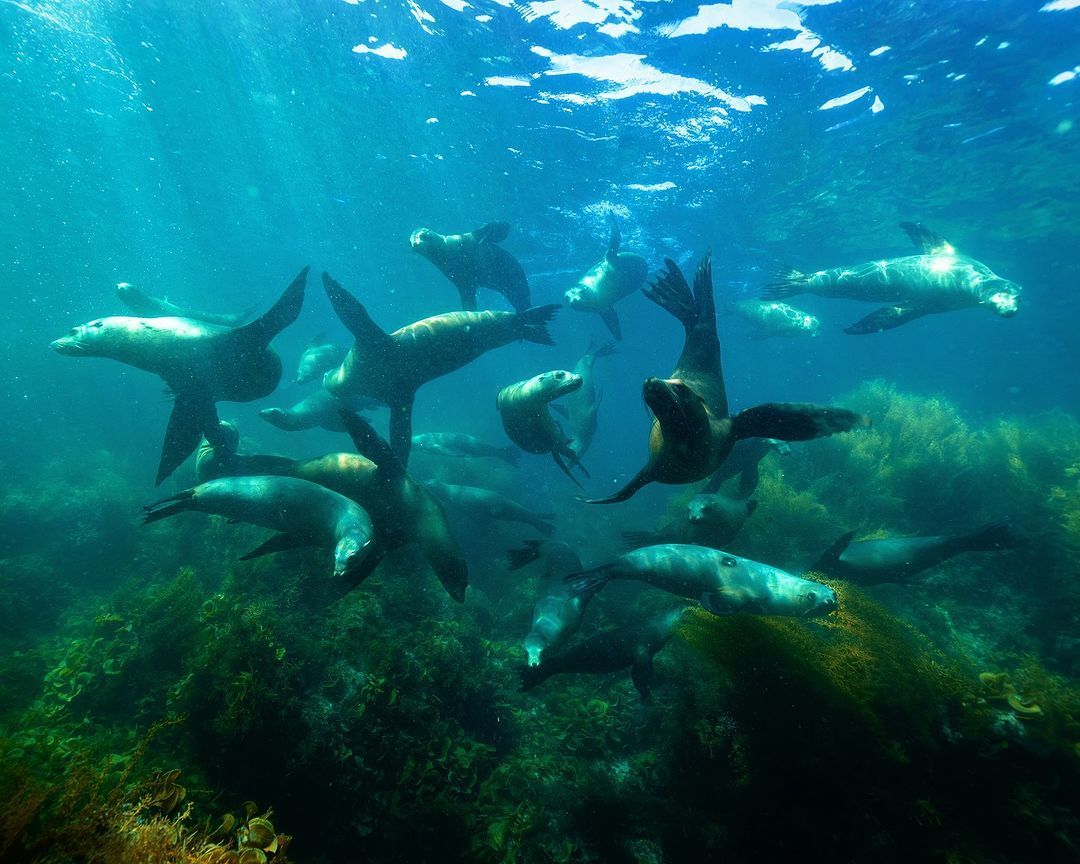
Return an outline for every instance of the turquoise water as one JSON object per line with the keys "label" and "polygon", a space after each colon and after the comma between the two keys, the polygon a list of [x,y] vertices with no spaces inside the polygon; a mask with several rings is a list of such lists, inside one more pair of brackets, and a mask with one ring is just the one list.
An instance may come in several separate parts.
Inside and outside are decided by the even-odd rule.
{"label": "turquoise water", "polygon": [[[354,855],[398,860],[609,860],[772,859],[811,854],[821,819],[835,819],[823,844],[840,857],[1023,861],[1034,846],[1065,861],[1078,839],[1068,805],[1076,778],[1080,502],[1076,325],[1080,5],[1072,2],[839,2],[697,4],[563,0],[518,4],[456,0],[178,3],[4,2],[0,2],[0,170],[3,295],[0,458],[8,481],[0,503],[5,686],[0,724],[16,755],[38,751],[42,782],[56,783],[71,752],[121,753],[161,719],[186,718],[157,742],[147,771],[181,767],[198,819],[272,805],[299,861]],[[689,635],[657,655],[653,698],[643,705],[626,674],[560,676],[525,694],[515,679],[543,572],[506,570],[504,551],[543,536],[534,528],[449,509],[473,586],[460,606],[414,558],[393,563],[328,610],[305,607],[296,588],[326,570],[321,552],[297,552],[237,565],[266,532],[196,515],[141,529],[138,508],[195,483],[190,462],[157,489],[152,485],[171,405],[160,378],[111,361],[60,357],[48,345],[76,324],[124,312],[115,284],[216,311],[266,310],[303,265],[313,267],[302,312],[273,342],[286,371],[271,397],[217,406],[241,431],[243,452],[308,457],[352,448],[341,432],[275,430],[257,415],[313,392],[290,381],[300,354],[315,335],[350,344],[316,277],[328,270],[387,331],[459,307],[455,287],[408,245],[416,227],[457,234],[500,220],[512,226],[503,244],[528,274],[533,304],[554,303],[605,252],[612,221],[655,276],[670,257],[689,274],[711,248],[726,385],[732,410],[779,401],[837,404],[868,415],[875,426],[765,457],[755,511],[727,549],[793,571],[848,530],[860,538],[961,533],[1006,518],[1030,541],[1020,550],[960,556],[902,583],[867,588],[869,595],[958,668],[974,696],[930,695],[986,709],[982,731],[888,702],[867,632],[848,620],[876,688],[865,704],[915,768],[913,781],[851,712],[831,727],[806,715],[837,709],[814,670],[767,666],[772,688],[802,681],[789,702],[754,695],[751,653],[719,661]],[[889,332],[853,337],[842,331],[876,306],[803,294],[786,301],[822,322],[816,337],[758,338],[734,305],[756,298],[784,265],[809,272],[914,254],[899,222],[920,222],[1023,289],[1015,318],[976,308],[923,317]],[[662,527],[701,485],[648,487],[626,504],[589,508],[548,456],[521,454],[516,468],[494,459],[412,455],[412,476],[490,488],[546,515],[587,567],[622,553],[622,532]],[[624,339],[595,369],[602,398],[583,491],[598,498],[622,487],[644,463],[649,423],[641,381],[670,374],[684,338],[679,324],[639,292],[618,303]],[[555,347],[514,342],[419,390],[414,432],[458,431],[509,446],[494,400],[499,388],[550,369],[568,369],[609,335],[600,318],[563,307],[551,327]],[[676,599],[653,589],[612,585],[589,606],[578,640],[665,611]],[[768,757],[775,708],[822,745],[786,796],[783,762]],[[1032,720],[980,688],[979,672],[1007,672],[1046,715]],[[969,800],[939,776],[947,770],[975,778],[987,799]],[[65,662],[91,678],[74,692],[53,686]],[[870,772],[834,761],[845,734]],[[102,636],[96,617],[119,614],[126,637]],[[799,809],[821,776],[831,803]],[[509,309],[502,296],[481,288],[480,308]],[[832,630],[811,621],[804,631],[827,641]],[[1002,858],[987,835],[1001,821]],[[369,417],[386,434],[386,410]]]}

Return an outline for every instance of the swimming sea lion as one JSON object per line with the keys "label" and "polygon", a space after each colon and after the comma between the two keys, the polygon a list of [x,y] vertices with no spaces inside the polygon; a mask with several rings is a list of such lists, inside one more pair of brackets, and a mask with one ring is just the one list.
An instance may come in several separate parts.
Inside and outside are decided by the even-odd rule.
{"label": "swimming sea lion", "polygon": [[402,464],[406,465],[411,444],[411,415],[416,392],[423,384],[464,366],[486,352],[518,340],[524,340],[547,345],[554,344],[547,330],[547,324],[559,309],[558,305],[541,306],[514,313],[494,311],[448,313],[421,320],[388,334],[373,321],[360,303],[328,275],[323,273],[324,288],[337,315],[355,337],[355,342],[338,368],[325,373],[324,385],[330,393],[340,398],[349,395],[367,395],[383,401],[390,409],[390,444]]}
{"label": "swimming sea lion", "polygon": [[894,328],[925,315],[977,307],[989,308],[1004,318],[1017,314],[1021,285],[996,275],[981,262],[959,254],[944,238],[918,224],[906,222],[900,224],[918,249],[920,254],[819,271],[807,275],[795,270],[783,270],[762,294],[764,300],[776,300],[802,293],[888,304],[843,330],[852,335],[868,334]]}
{"label": "swimming sea lion", "polygon": [[619,252],[621,236],[617,225],[613,225],[607,251],[603,259],[588,270],[575,286],[566,291],[564,298],[567,305],[574,310],[598,313],[617,341],[621,339],[621,326],[613,304],[632,294],[641,288],[648,274],[648,266],[644,258],[635,254]]}
{"label": "swimming sea lion", "polygon": [[302,354],[298,364],[298,370],[293,382],[297,384],[303,384],[321,377],[325,372],[339,365],[346,354],[346,349],[341,346],[326,342],[324,333],[315,337]]}
{"label": "swimming sea lion", "polygon": [[550,453],[558,466],[574,482],[580,486],[563,460],[564,456],[586,475],[590,476],[570,446],[570,441],[548,410],[548,405],[552,400],[581,388],[582,376],[563,370],[553,370],[502,388],[497,395],[496,403],[507,435],[522,450],[535,454]]}
{"label": "swimming sea lion", "polygon": [[195,511],[222,516],[234,521],[246,522],[280,532],[241,559],[307,546],[317,546],[334,550],[334,577],[346,580],[361,569],[373,539],[373,527],[370,517],[359,504],[316,483],[291,477],[269,476],[244,476],[215,479],[146,506],[144,510],[144,524],[149,524],[184,511]]}
{"label": "swimming sea lion", "polygon": [[820,328],[820,322],[816,317],[785,303],[774,300],[744,300],[735,304],[734,308],[737,314],[752,327],[753,339],[760,340],[777,336],[816,336]]}
{"label": "swimming sea lion", "polygon": [[743,612],[771,616],[807,617],[829,614],[838,607],[835,592],[828,587],[763,563],[739,557],[724,551],[695,545],[663,544],[639,549],[626,553],[609,563],[565,577],[573,591],[594,592],[612,579],[628,579],[642,581],[673,594],[697,600],[711,613],[722,616]]}
{"label": "swimming sea lion", "polygon": [[484,488],[448,483],[436,480],[423,481],[423,485],[440,500],[454,509],[460,510],[482,525],[486,520],[493,520],[522,523],[531,526],[544,535],[551,535],[555,529],[552,522],[555,517],[554,513],[540,514],[532,511],[500,493]]}
{"label": "swimming sea lion", "polygon": [[282,365],[279,356],[268,346],[271,340],[298,317],[302,304],[308,268],[304,268],[267,313],[243,327],[230,328],[181,317],[113,317],[98,319],[72,329],[69,334],[51,343],[56,352],[70,356],[107,357],[160,376],[176,399],[166,432],[155,486],[160,484],[195,450],[203,436],[212,442],[221,433],[215,403],[219,401],[249,402],[271,394],[281,379]]}
{"label": "swimming sea lion", "polygon": [[503,294],[517,312],[524,312],[530,307],[530,292],[527,278],[518,260],[499,245],[510,231],[510,223],[492,222],[470,233],[454,235],[443,235],[426,228],[417,229],[411,234],[410,243],[412,249],[434,264],[456,287],[460,295],[462,310],[476,311],[478,287],[485,287]]}
{"label": "swimming sea lion", "polygon": [[610,342],[595,349],[591,342],[587,352],[578,360],[572,372],[582,378],[582,384],[579,389],[569,394],[562,405],[551,404],[551,409],[561,414],[569,420],[571,440],[569,446],[579,460],[590,447],[597,427],[597,416],[601,397],[594,384],[593,376],[595,359],[615,354],[615,344]]}
{"label": "swimming sea lion", "polygon": [[650,699],[653,673],[653,658],[669,641],[685,612],[685,608],[671,610],[646,621],[620,627],[594,635],[559,654],[545,655],[540,665],[523,667],[519,671],[522,691],[530,690],[555,674],[576,673],[602,674],[631,668],[631,678],[643,701]]}
{"label": "swimming sea lion", "polygon": [[520,452],[514,447],[499,447],[486,443],[475,437],[464,433],[447,433],[423,433],[412,436],[412,446],[422,452],[451,457],[491,457],[500,459],[512,465],[517,465]]}
{"label": "swimming sea lion", "polygon": [[649,378],[643,385],[643,397],[654,418],[649,440],[649,461],[621,491],[605,499],[582,499],[589,503],[608,504],[626,500],[647,483],[686,484],[705,478],[721,466],[738,440],[759,437],[776,438],[789,441],[816,438],[871,424],[868,417],[843,409],[796,403],[766,403],[729,416],[717,333],[711,269],[711,256],[707,254],[697,269],[693,293],[675,262],[666,258],[667,271],[644,293],[684,324],[685,345],[671,379]]}
{"label": "swimming sea lion", "polygon": [[236,327],[241,325],[253,315],[256,307],[250,307],[240,313],[213,313],[175,304],[166,299],[149,296],[129,283],[123,282],[117,284],[117,293],[121,301],[140,317],[169,317],[186,318],[227,327]]}
{"label": "swimming sea lion", "polygon": [[568,544],[552,540],[542,544],[538,541],[527,541],[524,548],[512,550],[509,554],[512,571],[541,558],[545,564],[545,583],[534,606],[531,630],[523,642],[528,666],[537,666],[548,656],[557,652],[579,629],[585,609],[595,592],[573,594],[562,578],[581,569],[580,559]]}
{"label": "swimming sea lion", "polygon": [[321,428],[331,431],[346,431],[340,416],[341,410],[356,411],[372,410],[380,405],[376,400],[360,396],[350,396],[340,399],[332,395],[322,386],[289,408],[267,408],[259,411],[260,417],[280,429],[287,431],[297,431],[315,428]]}
{"label": "swimming sea lion", "polygon": [[369,513],[373,523],[375,541],[363,571],[356,574],[354,585],[371,573],[387,553],[414,543],[453,600],[463,602],[468,581],[466,565],[441,505],[429,491],[409,477],[389,447],[364,420],[343,411],[340,420],[360,453],[337,452],[310,459],[297,460],[271,455],[241,455],[205,444],[200,448],[197,466],[199,480],[218,476],[259,474],[298,478],[318,484],[355,502]]}
{"label": "swimming sea lion", "polygon": [[662,544],[691,544],[722,548],[733,540],[746,520],[757,507],[757,502],[729,498],[723,495],[703,493],[694,496],[677,516],[654,532],[624,532],[622,536],[630,548]]}
{"label": "swimming sea lion", "polygon": [[728,456],[702,489],[703,493],[716,493],[724,482],[738,474],[739,478],[738,494],[742,498],[748,498],[756,489],[760,480],[759,462],[767,455],[774,452],[783,456],[790,456],[791,448],[787,442],[769,438],[750,438],[737,441]]}
{"label": "swimming sea lion", "polygon": [[889,582],[901,582],[958,554],[976,551],[1000,551],[1018,548],[1029,541],[1019,535],[1008,522],[1002,521],[987,524],[968,534],[947,536],[931,536],[858,541],[851,543],[839,557],[820,570],[826,575],[842,579],[861,585],[874,585]]}

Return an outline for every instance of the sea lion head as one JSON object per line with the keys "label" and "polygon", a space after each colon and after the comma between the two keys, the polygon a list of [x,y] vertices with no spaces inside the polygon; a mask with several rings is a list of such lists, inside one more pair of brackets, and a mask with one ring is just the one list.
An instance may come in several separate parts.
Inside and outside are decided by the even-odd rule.
{"label": "sea lion head", "polygon": [[528,667],[534,667],[540,665],[543,651],[546,646],[546,644],[538,634],[530,632],[523,642],[526,653]]}
{"label": "sea lion head", "polygon": [[583,380],[582,376],[566,370],[553,370],[536,376],[527,383],[526,388],[529,395],[542,395],[545,402],[549,402],[569,393],[577,390],[582,386]]}
{"label": "sea lion head", "polygon": [[810,582],[807,590],[801,593],[795,598],[795,602],[802,607],[802,617],[820,617],[833,613],[838,607],[838,601],[835,591],[827,586],[817,583]]}
{"label": "sea lion head", "polygon": [[1019,299],[1022,289],[1020,285],[1009,280],[998,277],[994,278],[981,286],[983,293],[986,298],[985,302],[989,304],[997,314],[1003,317],[1013,317],[1019,310]]}
{"label": "sea lion head", "polygon": [[443,236],[428,228],[421,228],[414,231],[410,237],[410,245],[413,251],[417,252],[430,261],[435,261],[441,257],[441,252],[444,245],[444,240]]}
{"label": "sea lion head", "polygon": [[66,335],[51,342],[50,347],[61,355],[70,356],[107,356],[111,354],[110,347],[113,343],[116,329],[113,323],[119,321],[136,321],[140,319],[102,318],[72,328]]}
{"label": "sea lion head", "polygon": [[334,556],[334,576],[338,578],[351,577],[360,570],[372,546],[372,538],[370,533],[355,532],[350,532],[336,544]]}
{"label": "sea lion head", "polygon": [[710,524],[716,524],[723,521],[725,515],[721,501],[717,495],[702,493],[691,498],[687,505],[687,515],[690,523],[703,525]]}

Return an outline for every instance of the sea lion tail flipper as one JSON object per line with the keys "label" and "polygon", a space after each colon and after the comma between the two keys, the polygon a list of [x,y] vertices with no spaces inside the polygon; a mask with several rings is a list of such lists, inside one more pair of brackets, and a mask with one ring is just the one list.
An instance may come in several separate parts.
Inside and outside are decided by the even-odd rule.
{"label": "sea lion tail flipper", "polygon": [[908,222],[902,222],[899,227],[904,231],[921,254],[929,255],[942,254],[951,254],[955,251],[944,237],[918,223]]}
{"label": "sea lion tail flipper", "polygon": [[855,535],[856,531],[849,531],[840,537],[806,566],[801,569],[804,575],[811,574],[817,574],[828,575],[836,571],[836,564],[847,549]]}
{"label": "sea lion tail flipper", "polygon": [[790,297],[804,292],[809,284],[805,274],[789,266],[783,266],[773,275],[773,281],[766,285],[759,296],[764,300],[778,300]]}
{"label": "sea lion tail flipper", "polygon": [[886,306],[878,309],[843,330],[847,335],[863,335],[881,332],[886,330],[893,329],[927,314],[927,310],[917,307]]}
{"label": "sea lion tail flipper", "polygon": [[403,477],[405,469],[398,455],[364,418],[353,412],[341,410],[339,416],[358,453],[376,464],[380,473],[387,479]]}
{"label": "sea lion tail flipper", "polygon": [[648,298],[681,322],[686,329],[691,329],[697,320],[697,310],[693,295],[680,268],[672,259],[665,258],[667,272],[660,274],[652,284],[642,291]]}
{"label": "sea lion tail flipper", "polygon": [[266,555],[294,549],[316,545],[312,538],[304,534],[296,533],[280,533],[273,536],[263,543],[240,557],[239,560],[245,561]]}
{"label": "sea lion tail flipper", "polygon": [[661,536],[658,532],[650,531],[625,531],[621,534],[624,544],[624,548],[628,551],[647,546],[654,545],[660,542]]}
{"label": "sea lion tail flipper", "polygon": [[307,276],[310,268],[306,266],[302,269],[269,310],[257,319],[245,325],[237,327],[230,333],[230,338],[237,339],[264,347],[279,333],[296,320],[303,305]]}
{"label": "sea lion tail flipper", "polygon": [[511,229],[511,224],[507,222],[490,222],[472,232],[474,237],[477,241],[495,244],[501,243],[508,235]]}
{"label": "sea lion tail flipper", "polygon": [[613,306],[599,312],[601,318],[615,339],[621,341],[622,339],[620,320]]}
{"label": "sea lion tail flipper", "polygon": [[613,218],[611,222],[611,231],[609,241],[609,245],[606,254],[606,258],[610,263],[614,263],[615,259],[618,254],[621,243],[621,235],[617,221]]}
{"label": "sea lion tail flipper", "polygon": [[647,469],[642,469],[630,482],[619,491],[609,497],[600,499],[588,499],[578,496],[578,500],[584,503],[591,504],[607,504],[618,503],[627,500],[643,487],[652,481],[647,474]]}
{"label": "sea lion tail flipper", "polygon": [[594,359],[609,356],[618,353],[618,348],[615,341],[609,341],[592,351]]}
{"label": "sea lion tail flipper", "polygon": [[371,349],[375,349],[391,340],[389,335],[373,321],[363,305],[328,274],[324,271],[322,278],[325,292],[338,318],[354,337],[357,343]]}
{"label": "sea lion tail flipper", "polygon": [[160,500],[143,507],[143,524],[150,524],[190,509],[194,506],[195,489],[188,489],[179,493]]}
{"label": "sea lion tail flipper", "polygon": [[218,435],[220,424],[213,398],[205,394],[180,394],[176,397],[164,438],[155,485],[159,485],[179,467],[198,447],[204,435],[213,444]]}
{"label": "sea lion tail flipper", "polygon": [[506,554],[507,562],[509,571],[516,571],[539,559],[541,554],[541,548],[543,541],[535,540],[527,540],[523,542],[522,547],[508,550]]}
{"label": "sea lion tail flipper", "polygon": [[389,445],[401,466],[403,472],[407,465],[412,441],[412,417],[414,394],[409,394],[408,401],[390,407],[389,434],[390,441]]}
{"label": "sea lion tail flipper", "polygon": [[1009,520],[1001,520],[984,525],[967,535],[957,538],[962,544],[964,551],[995,551],[1013,549],[1026,545],[1030,540],[1018,532]]}
{"label": "sea lion tail flipper", "polygon": [[554,341],[548,331],[547,326],[561,307],[560,304],[549,304],[543,306],[533,307],[517,313],[516,318],[521,331],[519,338],[539,344],[554,345]]}
{"label": "sea lion tail flipper", "polygon": [[[561,455],[558,451],[553,451],[552,454],[553,459],[558,466],[578,487],[583,489],[582,484],[574,477],[569,468],[563,460]],[[574,462],[580,469],[581,465],[574,460]],[[588,476],[587,471],[585,476]]]}
{"label": "sea lion tail flipper", "polygon": [[869,427],[872,422],[869,417],[845,409],[802,403],[766,403],[739,412],[732,419],[733,424],[732,431],[736,439],[759,437],[795,441],[808,440],[850,430],[859,427]]}
{"label": "sea lion tail flipper", "polygon": [[571,573],[562,578],[570,593],[569,597],[575,597],[586,595],[591,596],[598,592],[612,577],[613,562],[596,567]]}

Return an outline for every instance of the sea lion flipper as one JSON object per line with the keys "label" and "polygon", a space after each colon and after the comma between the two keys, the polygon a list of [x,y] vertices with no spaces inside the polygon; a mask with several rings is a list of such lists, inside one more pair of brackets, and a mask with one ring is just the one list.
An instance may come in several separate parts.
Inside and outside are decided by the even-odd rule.
{"label": "sea lion flipper", "polygon": [[357,343],[374,350],[390,341],[390,336],[374,322],[361,303],[326,272],[323,272],[322,277],[325,292],[337,316],[354,337]]}
{"label": "sea lion flipper", "polygon": [[236,327],[230,335],[231,339],[244,341],[264,347],[279,333],[296,320],[303,305],[307,277],[310,267],[304,267],[294,279],[271,308],[259,318],[246,325]]}
{"label": "sea lion flipper", "polygon": [[208,440],[212,443],[220,424],[213,399],[207,394],[178,394],[176,398],[164,438],[155,485],[159,485],[179,467],[199,446],[205,433]]}
{"label": "sea lion flipper", "polygon": [[827,575],[835,572],[837,563],[850,544],[856,532],[851,531],[844,534],[826,549],[818,555],[814,561],[800,569],[804,575],[813,573]]}
{"label": "sea lion flipper", "polygon": [[848,327],[844,328],[844,332],[850,335],[865,335],[895,328],[925,315],[928,310],[917,307],[884,306],[878,309]]}
{"label": "sea lion flipper", "polygon": [[535,540],[524,540],[522,547],[508,550],[506,554],[508,571],[516,571],[539,559],[541,555],[541,548],[543,541]]}
{"label": "sea lion flipper", "polygon": [[338,414],[358,453],[374,462],[386,479],[399,478],[405,474],[405,469],[398,456],[391,447],[364,418],[353,412],[342,410]]}
{"label": "sea lion flipper", "polygon": [[[578,487],[583,489],[582,484],[574,477],[569,468],[563,460],[561,454],[553,450],[552,455],[553,459],[558,466]],[[581,467],[579,462],[577,467]]]}
{"label": "sea lion flipper", "polygon": [[778,300],[787,298],[804,292],[808,285],[808,279],[804,274],[792,267],[784,265],[774,275],[773,280],[761,291],[760,298],[764,300]]}
{"label": "sea lion flipper", "polygon": [[942,236],[918,223],[908,222],[901,222],[900,226],[908,236],[921,254],[930,255],[943,254],[951,254],[955,251],[951,244]]}
{"label": "sea lion flipper", "polygon": [[610,563],[586,570],[570,573],[562,578],[567,587],[571,598],[586,595],[592,596],[596,593],[610,580],[612,564]]}
{"label": "sea lion flipper", "polygon": [[520,338],[537,344],[554,345],[554,341],[547,330],[547,326],[561,307],[560,304],[549,304],[542,306],[529,308],[516,313],[516,319],[520,329]]}
{"label": "sea lion flipper", "polygon": [[608,248],[606,254],[606,258],[608,262],[614,264],[618,254],[621,243],[621,234],[617,223],[613,219]]}
{"label": "sea lion flipper", "polygon": [[407,465],[412,441],[412,423],[413,399],[415,394],[409,394],[408,401],[390,406],[389,439],[389,446],[404,470]]}
{"label": "sea lion flipper", "polygon": [[622,340],[620,320],[614,307],[610,307],[599,312],[601,318],[615,339],[620,341]]}
{"label": "sea lion flipper", "polygon": [[475,239],[479,242],[483,242],[495,244],[501,243],[508,236],[511,226],[509,222],[490,222],[472,232]]}
{"label": "sea lion flipper", "polygon": [[647,465],[622,489],[611,496],[600,499],[589,499],[579,496],[577,500],[587,504],[609,504],[618,503],[627,500],[643,487],[652,481]]}
{"label": "sea lion flipper", "polygon": [[249,560],[266,555],[294,549],[317,545],[308,535],[295,533],[280,533],[273,536],[266,541],[239,558],[239,560]]}
{"label": "sea lion flipper", "polygon": [[745,467],[740,474],[738,493],[738,497],[745,499],[755,491],[760,481],[760,471],[758,462],[754,462]]}
{"label": "sea lion flipper", "polygon": [[646,297],[669,313],[683,324],[689,330],[696,322],[696,308],[690,288],[680,268],[672,259],[665,258],[667,272],[660,274],[653,283],[642,290]]}
{"label": "sea lion flipper", "polygon": [[871,425],[870,417],[844,409],[801,403],[766,403],[741,411],[732,418],[732,433],[736,440],[756,437],[795,441],[808,440]]}

